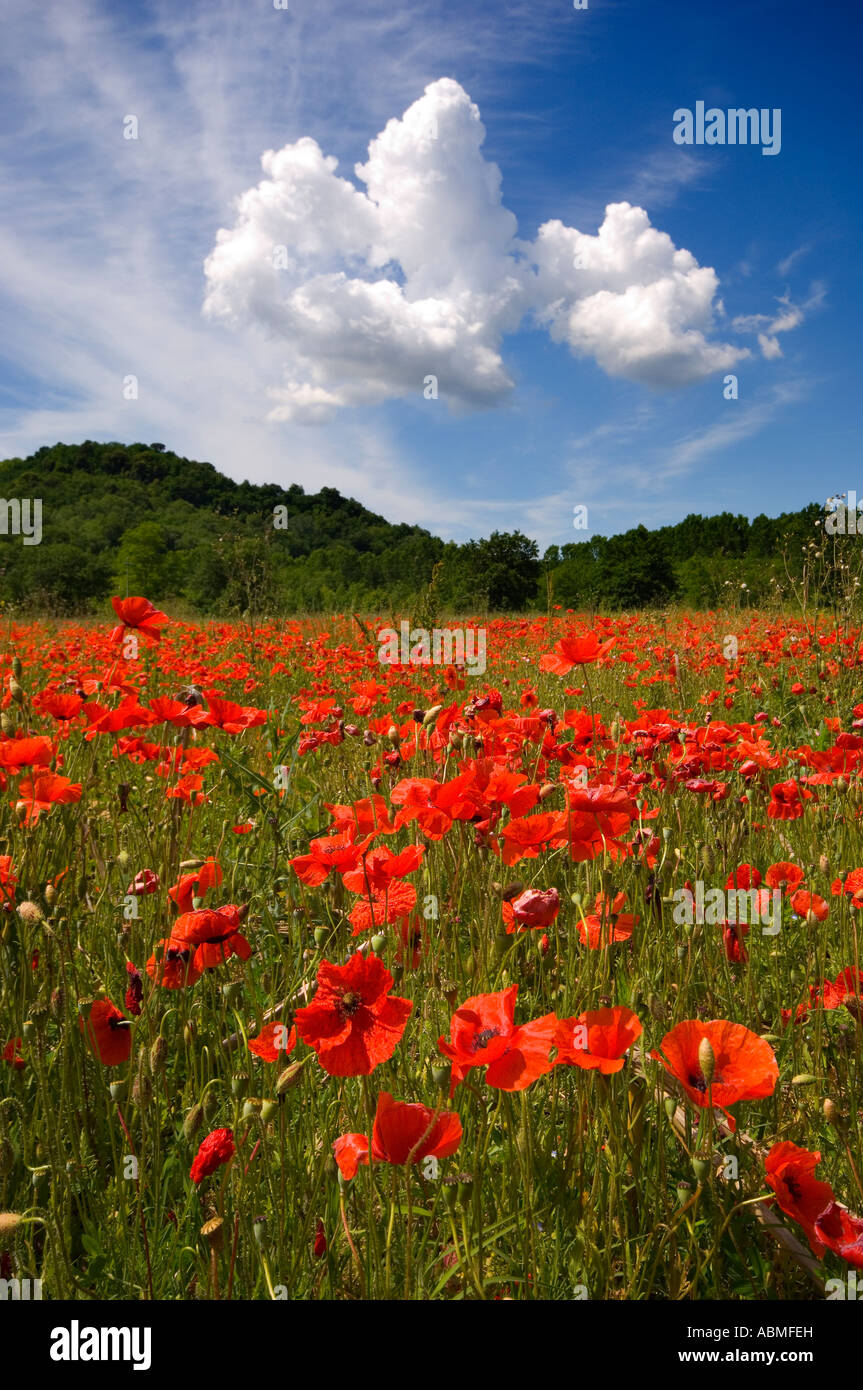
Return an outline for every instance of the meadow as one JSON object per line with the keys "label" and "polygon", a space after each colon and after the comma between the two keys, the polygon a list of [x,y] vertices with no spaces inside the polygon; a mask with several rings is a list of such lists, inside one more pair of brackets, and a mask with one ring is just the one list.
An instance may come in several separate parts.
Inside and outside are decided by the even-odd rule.
{"label": "meadow", "polygon": [[391,616],[249,624],[179,622],[134,597],[117,601],[102,623],[4,621],[0,654],[0,1279],[40,1279],[43,1299],[589,1300],[816,1299],[841,1296],[849,1273],[863,1267],[860,914],[863,907],[861,630],[818,618],[752,611],[584,617],[569,612],[469,621],[485,631],[486,670],[381,662],[375,635]]}

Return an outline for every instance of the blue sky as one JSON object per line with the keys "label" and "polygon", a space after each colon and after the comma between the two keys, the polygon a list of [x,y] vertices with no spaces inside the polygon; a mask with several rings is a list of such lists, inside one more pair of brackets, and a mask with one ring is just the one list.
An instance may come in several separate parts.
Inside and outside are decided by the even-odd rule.
{"label": "blue sky", "polygon": [[[148,3],[6,0],[1,75],[0,450],[5,458],[62,440],[156,440],[240,479],[335,486],[383,514],[458,539],[519,527],[546,545],[574,540],[573,507],[587,505],[590,532],[610,533],[723,510],[775,514],[859,485],[854,413],[859,394],[860,214],[857,90],[860,19],[855,6],[822,10],[795,1],[706,7],[632,0],[589,0],[585,11],[559,0],[475,0],[471,3],[319,0]],[[705,107],[781,110],[781,147],[675,144],[674,111]],[[723,398],[727,374],[738,377],[738,400]],[[123,379],[137,377],[138,399],[123,399]],[[123,139],[126,116],[138,118],[137,140]],[[438,378],[437,400],[424,395],[428,375]]]}

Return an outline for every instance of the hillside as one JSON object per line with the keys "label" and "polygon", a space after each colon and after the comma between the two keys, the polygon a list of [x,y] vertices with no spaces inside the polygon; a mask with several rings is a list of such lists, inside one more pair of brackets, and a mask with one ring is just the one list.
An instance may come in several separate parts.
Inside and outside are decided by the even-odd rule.
{"label": "hillside", "polygon": [[[819,505],[776,517],[696,516],[651,532],[640,526],[621,535],[550,547],[541,558],[536,543],[517,531],[459,545],[445,542],[417,525],[393,524],[330,487],[308,494],[301,485],[235,483],[207,463],[181,458],[160,444],[87,443],[43,447],[28,458],[0,462],[0,499],[42,498],[42,539],[38,545],[24,545],[20,536],[0,534],[0,599],[6,612],[83,613],[113,593],[145,593],[155,601],[182,600],[196,613],[282,613],[340,608],[419,611],[430,617],[437,610],[545,608],[549,600],[565,607],[627,608],[677,600],[694,607],[710,607],[730,598],[762,603],[791,577],[803,578],[806,547],[818,539]],[[835,576],[818,579],[823,597],[835,592]]]}

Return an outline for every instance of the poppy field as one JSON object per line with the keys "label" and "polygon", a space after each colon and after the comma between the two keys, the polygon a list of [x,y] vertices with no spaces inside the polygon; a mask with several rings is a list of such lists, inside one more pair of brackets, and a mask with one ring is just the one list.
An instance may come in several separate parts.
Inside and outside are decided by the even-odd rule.
{"label": "poppy field", "polygon": [[5,621],[0,656],[0,1279],[40,1279],[43,1299],[266,1300],[780,1300],[837,1298],[863,1262],[861,1165],[863,986],[858,927],[863,909],[863,633],[832,622],[755,612],[584,617],[565,612],[483,620],[487,669],[381,661],[376,632],[390,617],[339,616],[254,625],[176,621],[143,598],[123,598],[101,623]]}

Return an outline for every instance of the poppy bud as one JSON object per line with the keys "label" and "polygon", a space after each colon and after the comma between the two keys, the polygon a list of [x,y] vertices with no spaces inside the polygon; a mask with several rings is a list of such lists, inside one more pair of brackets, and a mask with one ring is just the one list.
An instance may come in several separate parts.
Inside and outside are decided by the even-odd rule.
{"label": "poppy bud", "polygon": [[698,1052],[698,1063],[705,1081],[709,1085],[711,1084],[715,1070],[715,1055],[709,1039],[704,1037],[699,1045]]}
{"label": "poppy bud", "polygon": [[429,708],[425,713],[422,721],[425,726],[427,726],[434,722],[441,711],[443,707],[440,703]]}
{"label": "poppy bud", "polygon": [[556,785],[552,783],[546,783],[541,786],[538,800],[543,801],[549,797],[556,789]]}
{"label": "poppy bud", "polygon": [[504,901],[509,901],[520,896],[526,889],[525,885],[521,880],[516,880],[506,886],[502,891],[501,895]]}
{"label": "poppy bud", "polygon": [[218,1109],[218,1099],[214,1091],[210,1090],[206,1090],[202,1102],[202,1107],[205,1119],[209,1122],[213,1119]]}
{"label": "poppy bud", "polygon": [[266,1218],[263,1214],[255,1217],[253,1221],[253,1232],[255,1241],[259,1248],[263,1246],[266,1238]]}
{"label": "poppy bud", "polygon": [[118,1104],[122,1102],[125,1098],[127,1086],[125,1081],[115,1081],[110,1084],[109,1090],[112,1101]]}
{"label": "poppy bud", "polygon": [[132,1100],[138,1108],[142,1108],[148,1104],[152,1099],[153,1091],[152,1082],[148,1076],[144,1075],[139,1075],[134,1079],[132,1090]]}
{"label": "poppy bud", "polygon": [[204,1117],[204,1110],[201,1104],[196,1103],[187,1113],[184,1119],[183,1126],[183,1133],[186,1140],[190,1142],[202,1125]]}
{"label": "poppy bud", "polygon": [[281,1073],[277,1080],[275,1089],[277,1097],[284,1094],[297,1083],[305,1065],[305,1061],[300,1061],[292,1064]]}
{"label": "poppy bud", "polygon": [[190,1047],[194,1041],[197,1030],[194,1020],[189,1020],[184,1026],[183,1034],[186,1047]]}
{"label": "poppy bud", "polygon": [[14,676],[10,676],[9,683],[9,693],[12,701],[19,705],[23,704],[24,698],[24,692],[21,686]]}
{"label": "poppy bud", "polygon": [[380,953],[386,943],[386,938],[384,934],[379,933],[371,938],[371,949],[376,955]]}
{"label": "poppy bud", "polygon": [[801,1073],[792,1078],[791,1085],[799,1087],[814,1084],[817,1079],[812,1073]]}
{"label": "poppy bud", "polygon": [[829,860],[826,854],[822,853],[819,858],[818,865],[820,872],[825,875],[829,872]]}
{"label": "poppy bud", "polygon": [[396,726],[394,724],[389,726],[387,733],[387,740],[395,747],[397,747],[399,742],[399,732]]}
{"label": "poppy bud", "polygon": [[833,1100],[828,1097],[823,1101],[823,1111],[825,1118],[829,1124],[837,1128],[841,1127],[843,1119],[841,1113]]}
{"label": "poppy bud", "polygon": [[23,824],[26,818],[28,810],[28,804],[23,801],[18,801],[15,806],[15,810],[16,818],[19,824]]}
{"label": "poppy bud", "polygon": [[16,680],[20,680],[23,672],[23,667],[19,656],[15,655],[12,662],[12,672]]}
{"label": "poppy bud", "polygon": [[669,1096],[664,1099],[664,1108],[669,1120],[673,1120],[677,1110],[677,1102],[673,1097]]}
{"label": "poppy bud", "polygon": [[15,721],[10,717],[5,710],[0,715],[0,730],[5,737],[9,738],[14,737],[16,729]]}
{"label": "poppy bud", "polygon": [[155,1040],[150,1050],[150,1068],[153,1073],[157,1074],[165,1069],[168,1055],[168,1045],[164,1038],[160,1034]]}
{"label": "poppy bud", "polygon": [[849,783],[847,779],[843,777],[839,777],[834,784],[837,791],[841,793],[846,793],[849,788]]}

